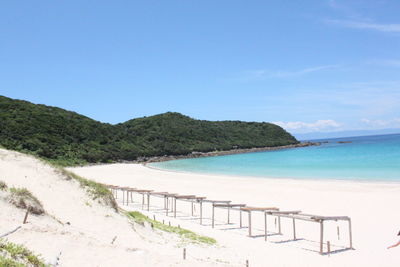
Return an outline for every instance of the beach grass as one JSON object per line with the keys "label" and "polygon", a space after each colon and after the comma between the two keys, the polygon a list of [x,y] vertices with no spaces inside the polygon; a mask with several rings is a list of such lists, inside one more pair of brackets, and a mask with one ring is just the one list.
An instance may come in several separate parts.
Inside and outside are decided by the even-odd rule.
{"label": "beach grass", "polygon": [[213,245],[217,243],[216,240],[210,237],[198,235],[196,233],[186,229],[174,226],[170,226],[149,218],[140,212],[134,211],[130,212],[127,212],[128,217],[132,218],[136,223],[145,224],[143,223],[147,222],[151,224],[153,228],[158,229],[165,232],[174,233],[184,238],[196,243],[202,243],[206,244]]}
{"label": "beach grass", "polygon": [[68,171],[63,168],[58,166],[53,166],[55,167],[64,175],[69,179],[72,179],[78,181],[81,187],[85,188],[94,200],[101,200],[107,205],[111,207],[117,212],[118,212],[118,206],[111,191],[104,185],[91,180],[86,179],[72,172]]}
{"label": "beach grass", "polygon": [[36,255],[31,251],[22,245],[17,244],[0,239],[0,266],[13,267],[28,266],[41,267],[45,267],[47,266],[40,257]]}
{"label": "beach grass", "polygon": [[11,187],[9,190],[10,194],[11,192],[10,199],[10,203],[19,208],[25,209],[29,209],[30,212],[37,215],[43,214],[45,212],[42,204],[30,191],[25,188],[19,188]]}

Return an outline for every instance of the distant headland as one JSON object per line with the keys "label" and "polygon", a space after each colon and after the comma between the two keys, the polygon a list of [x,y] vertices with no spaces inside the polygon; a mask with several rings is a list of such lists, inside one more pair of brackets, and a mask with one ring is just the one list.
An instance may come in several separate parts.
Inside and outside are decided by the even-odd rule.
{"label": "distant headland", "polygon": [[271,123],[263,122],[215,121],[197,120],[175,112],[169,112],[153,116],[134,119],[114,125],[100,122],[74,112],[68,111],[60,108],[32,103],[0,96],[0,146],[10,149],[33,154],[57,164],[67,166],[94,163],[106,163],[126,161],[134,161],[151,158],[155,159],[168,158],[208,156],[270,150],[278,148],[285,148],[303,146],[296,138],[279,126]]}

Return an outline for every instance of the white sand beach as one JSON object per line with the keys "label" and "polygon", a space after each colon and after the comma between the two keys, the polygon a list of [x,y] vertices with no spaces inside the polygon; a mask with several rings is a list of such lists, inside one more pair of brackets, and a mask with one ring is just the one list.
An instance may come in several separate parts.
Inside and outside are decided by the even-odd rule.
{"label": "white sand beach", "polygon": [[[221,260],[238,266],[248,258],[251,266],[398,266],[400,259],[400,248],[387,249],[388,246],[398,241],[396,235],[399,230],[400,214],[397,207],[400,202],[400,183],[386,183],[276,179],[224,176],[174,172],[154,169],[138,164],[112,164],[69,169],[81,176],[107,184],[170,192],[186,195],[191,194],[217,200],[230,200],[234,203],[244,203],[250,206],[263,207],[277,207],[283,210],[300,210],[305,213],[327,216],[350,216],[352,220],[354,250],[347,250],[323,256],[319,255],[319,225],[311,222],[296,221],[297,241],[291,241],[293,233],[291,221],[282,218],[282,235],[270,235],[266,243],[263,237],[247,237],[247,228],[238,229],[238,211],[231,211],[231,225],[226,225],[226,210],[216,211],[218,223],[214,230],[210,225],[210,220],[206,220],[203,226],[199,226],[199,221],[190,216],[190,203],[178,202],[179,216],[175,219],[168,217],[161,211],[162,199],[151,198],[150,216],[155,215],[158,220],[168,220],[174,223],[208,236],[214,237],[222,247],[214,251]],[[347,224],[331,222],[325,225],[325,241],[330,241],[333,250],[340,250],[348,245]],[[263,215],[253,213],[254,235],[263,234]],[[204,216],[210,218],[211,207],[204,207]],[[142,209],[140,204],[130,204],[129,209]],[[276,228],[272,217],[269,223],[272,233]],[[243,223],[247,226],[247,215],[243,215]],[[136,202],[140,203],[140,196],[136,196]],[[338,225],[340,230],[338,237],[337,229]]]}
{"label": "white sand beach", "polygon": [[[86,178],[109,184],[177,193],[182,195],[191,194],[217,200],[230,200],[234,203],[244,203],[250,206],[275,206],[283,210],[301,210],[306,213],[328,216],[335,215],[346,215],[351,217],[353,225],[353,243],[355,250],[347,250],[323,256],[319,255],[319,225],[311,222],[296,221],[297,240],[293,242],[292,221],[282,218],[282,235],[276,235],[274,218],[269,218],[269,234],[267,243],[263,236],[263,217],[260,212],[253,215],[253,237],[247,237],[247,215],[243,214],[244,228],[239,228],[239,212],[231,210],[230,215],[230,225],[226,224],[227,210],[216,210],[216,228],[210,227],[211,207],[204,204],[204,225],[199,225],[197,204],[192,218],[190,203],[178,201],[177,218],[165,215],[162,198],[151,197],[150,211],[142,211],[141,196],[134,195],[134,203],[122,206],[121,197],[117,199],[122,208],[128,210],[137,210],[166,224],[170,223],[216,239],[218,245],[196,244],[184,242],[175,234],[161,233],[131,222],[121,214],[91,198],[75,180],[69,180],[54,168],[28,155],[0,149],[0,180],[6,183],[8,187],[27,188],[41,202],[46,213],[38,216],[30,215],[26,224],[22,224],[25,211],[10,205],[5,192],[0,190],[0,235],[21,226],[17,231],[5,237],[9,241],[23,245],[42,256],[46,262],[56,262],[60,266],[246,266],[246,259],[250,266],[397,266],[400,261],[400,248],[385,249],[397,241],[396,236],[400,219],[397,206],[400,201],[400,185],[393,183],[364,183],[329,181],[303,181],[220,176],[170,172],[153,169],[139,164],[115,164],[73,168],[68,169]],[[332,242],[332,250],[341,250],[348,245],[348,234],[346,224],[326,223],[325,228],[325,240]],[[182,253],[184,247],[188,256],[183,261]],[[337,225],[341,231],[337,236]]]}

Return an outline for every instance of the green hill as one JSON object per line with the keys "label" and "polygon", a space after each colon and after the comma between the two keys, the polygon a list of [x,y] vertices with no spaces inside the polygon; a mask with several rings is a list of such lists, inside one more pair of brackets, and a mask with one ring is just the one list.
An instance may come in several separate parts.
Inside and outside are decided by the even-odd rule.
{"label": "green hill", "polygon": [[299,143],[296,139],[280,127],[274,124],[236,121],[214,121],[196,120],[178,113],[170,112],[154,116],[135,119],[115,125],[99,122],[73,112],[50,106],[33,104],[27,101],[15,100],[0,95],[0,145],[6,148],[35,154],[62,164],[72,164],[92,162],[110,162],[124,160],[134,160],[140,157],[146,157],[168,155],[185,155],[194,151],[205,152],[220,150],[229,150],[237,148],[248,148],[272,146],[279,146]]}

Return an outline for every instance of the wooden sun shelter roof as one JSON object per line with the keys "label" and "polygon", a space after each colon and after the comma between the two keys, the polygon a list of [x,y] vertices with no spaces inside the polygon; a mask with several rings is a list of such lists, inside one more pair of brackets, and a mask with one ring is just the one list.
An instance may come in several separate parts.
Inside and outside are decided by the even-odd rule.
{"label": "wooden sun shelter roof", "polygon": [[273,215],[281,215],[294,214],[298,214],[302,212],[300,210],[288,211],[272,210],[268,210],[264,212],[268,213],[266,214]]}
{"label": "wooden sun shelter roof", "polygon": [[166,192],[150,192],[151,195],[155,195],[164,196],[170,195],[170,193]]}
{"label": "wooden sun shelter roof", "polygon": [[133,189],[135,190],[131,190],[139,193],[148,193],[153,192],[153,190],[139,189]]}
{"label": "wooden sun shelter roof", "polygon": [[280,209],[276,207],[242,207],[241,210],[244,211],[250,212],[253,211],[261,211],[276,210],[276,211]]}
{"label": "wooden sun shelter roof", "polygon": [[233,208],[237,207],[241,208],[246,206],[246,204],[230,204],[232,203],[220,204],[216,203],[212,205],[215,207],[229,208]]}
{"label": "wooden sun shelter roof", "polygon": [[217,203],[229,203],[232,201],[228,200],[213,200],[205,199],[204,202]]}
{"label": "wooden sun shelter roof", "polygon": [[176,195],[175,198],[178,199],[194,199],[197,197],[194,195]]}
{"label": "wooden sun shelter roof", "polygon": [[[284,217],[302,220],[307,221],[317,222],[333,220],[334,221],[342,220],[349,221],[351,217],[345,216],[324,216],[308,214],[301,213],[300,211],[295,211],[297,212],[280,212],[272,213],[273,216],[274,215],[278,215],[282,217]],[[268,214],[272,214],[268,212],[267,212]]]}

